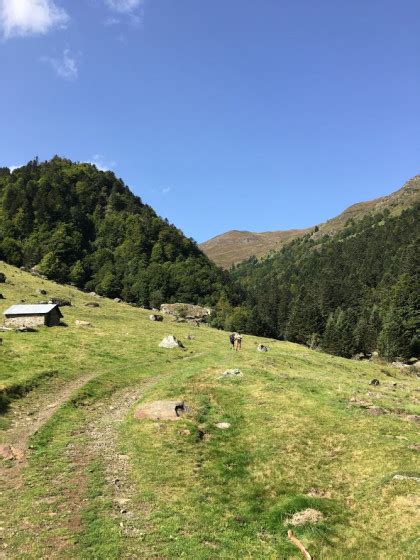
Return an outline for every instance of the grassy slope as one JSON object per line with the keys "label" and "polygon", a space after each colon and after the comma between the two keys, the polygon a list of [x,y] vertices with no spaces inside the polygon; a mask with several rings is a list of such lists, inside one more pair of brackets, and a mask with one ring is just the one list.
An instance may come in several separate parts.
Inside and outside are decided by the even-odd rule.
{"label": "grassy slope", "polygon": [[[83,304],[94,299],[73,289],[37,279],[4,264],[0,267],[12,283],[0,286],[5,297],[0,310],[24,298],[28,302],[40,300],[35,288],[46,287],[49,296],[70,297],[76,307],[63,309],[68,328],[41,329],[36,333],[2,333],[3,343],[0,347],[0,387],[39,385],[27,396],[16,403],[21,406],[34,394],[45,398],[71,380],[91,372],[98,375],[61,407],[32,439],[30,460],[22,472],[23,486],[7,487],[0,497],[0,508],[8,558],[194,558],[299,558],[295,548],[286,540],[285,518],[310,506],[325,513],[323,524],[298,528],[294,531],[317,559],[414,558],[419,536],[416,532],[416,481],[392,481],[393,474],[416,472],[418,455],[408,445],[416,443],[417,425],[392,413],[376,417],[348,404],[352,396],[385,408],[413,413],[417,410],[416,379],[379,364],[360,363],[321,354],[293,344],[269,341],[269,354],[256,353],[257,338],[246,336],[242,353],[234,353],[228,348],[227,334],[204,327],[149,322],[146,311],[100,298],[100,308],[87,308]],[[173,423],[136,421],[129,412],[116,424],[115,461],[93,444],[91,424],[100,425],[105,414],[116,405],[115,395],[124,390],[135,394],[142,381],[164,375],[144,388],[143,401],[172,397],[185,399],[192,411],[189,416]],[[126,482],[132,490],[128,518],[115,505],[115,485],[109,473],[122,457],[127,459]],[[157,348],[162,336],[173,333],[186,343],[187,350],[166,350]],[[219,374],[229,367],[239,367],[245,374],[242,380],[218,380]],[[330,498],[308,497],[310,487],[329,492]],[[14,405],[0,419],[6,429],[12,421]],[[76,318],[92,321],[92,328],[75,327]],[[214,426],[219,421],[231,422],[231,429],[223,431]],[[367,382],[376,376],[382,384],[374,389]],[[187,333],[194,333],[195,339],[187,342]],[[8,433],[5,429],[0,440],[7,441]],[[108,428],[99,434],[107,438]]]}

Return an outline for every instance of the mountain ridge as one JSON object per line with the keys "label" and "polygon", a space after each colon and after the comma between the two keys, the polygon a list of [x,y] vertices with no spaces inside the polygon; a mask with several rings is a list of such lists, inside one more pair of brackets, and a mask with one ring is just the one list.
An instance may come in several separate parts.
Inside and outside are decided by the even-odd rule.
{"label": "mountain ridge", "polygon": [[216,236],[200,244],[199,248],[215,263],[225,269],[241,262],[253,256],[261,259],[271,251],[278,251],[286,244],[301,236],[311,233],[316,237],[324,235],[335,235],[351,220],[358,220],[370,213],[376,213],[388,209],[393,213],[400,211],[420,200],[420,175],[416,175],[410,179],[399,189],[390,194],[366,201],[358,202],[346,208],[338,215],[320,224],[304,228],[296,228],[288,230],[279,230],[260,232],[234,229]]}

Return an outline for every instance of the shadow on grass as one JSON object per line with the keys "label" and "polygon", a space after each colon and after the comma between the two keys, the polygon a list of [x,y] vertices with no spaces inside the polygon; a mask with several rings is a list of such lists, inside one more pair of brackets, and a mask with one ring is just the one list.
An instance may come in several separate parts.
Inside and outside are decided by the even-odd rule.
{"label": "shadow on grass", "polygon": [[39,373],[36,377],[19,384],[14,384],[0,390],[0,415],[6,414],[12,401],[22,398],[38,386],[45,380],[55,376],[60,372],[57,370],[48,370]]}

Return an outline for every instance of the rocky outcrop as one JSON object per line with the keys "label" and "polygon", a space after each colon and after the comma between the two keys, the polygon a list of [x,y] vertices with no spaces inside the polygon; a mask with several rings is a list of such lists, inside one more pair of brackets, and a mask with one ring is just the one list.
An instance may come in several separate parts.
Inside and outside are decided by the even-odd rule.
{"label": "rocky outcrop", "polygon": [[178,319],[179,318],[184,319],[188,321],[203,321],[211,315],[211,309],[207,308],[197,305],[182,303],[175,303],[173,304],[162,304],[160,310],[164,314],[170,315]]}

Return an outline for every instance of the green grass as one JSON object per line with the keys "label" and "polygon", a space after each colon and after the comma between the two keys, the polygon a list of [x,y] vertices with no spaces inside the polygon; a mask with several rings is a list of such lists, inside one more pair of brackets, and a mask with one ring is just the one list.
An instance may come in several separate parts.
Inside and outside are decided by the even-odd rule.
{"label": "green grass", "polygon": [[[292,529],[317,559],[414,559],[419,542],[416,518],[418,482],[392,480],[395,473],[418,473],[418,455],[407,447],[416,442],[418,427],[401,414],[419,414],[417,378],[380,364],[355,362],[315,352],[298,345],[267,340],[269,354],[256,353],[256,344],[264,340],[245,336],[242,353],[231,352],[227,334],[207,327],[198,328],[166,321],[162,324],[149,321],[147,311],[99,298],[100,308],[88,308],[83,304],[94,299],[71,288],[43,281],[3,264],[0,268],[13,283],[0,286],[5,298],[0,309],[22,300],[37,302],[36,288],[44,286],[50,296],[71,298],[76,307],[62,308],[68,328],[43,328],[35,333],[2,333],[3,343],[0,347],[0,384],[8,404],[1,419],[5,428],[13,419],[14,402],[24,407],[26,391],[45,399],[69,382],[90,372],[96,376],[57,411],[31,439],[31,456],[22,473],[23,485],[6,489],[0,497],[8,558],[70,558],[93,559],[142,558],[243,559],[299,558],[299,553],[287,539],[287,518],[309,507],[324,514],[324,522]],[[115,441],[111,456],[93,444],[91,424],[107,416],[119,391],[136,392],[143,382],[160,375],[156,382],[145,385],[141,402],[167,398],[184,399],[191,411],[177,422],[136,421],[132,415],[136,401],[115,425]],[[122,484],[131,491],[126,514],[115,506],[114,473],[120,457],[127,458]],[[391,411],[376,418],[349,402],[352,396]],[[186,343],[186,350],[158,349],[159,340],[172,333]],[[219,380],[220,373],[234,366],[244,371],[244,378]],[[329,493],[327,498],[307,496],[312,487]],[[91,328],[76,328],[75,319],[92,321]],[[223,431],[214,426],[222,420],[231,423],[231,428]],[[378,388],[367,384],[374,376],[382,382]],[[7,441],[8,432],[4,429],[0,441]],[[196,339],[186,340],[190,332]]]}

